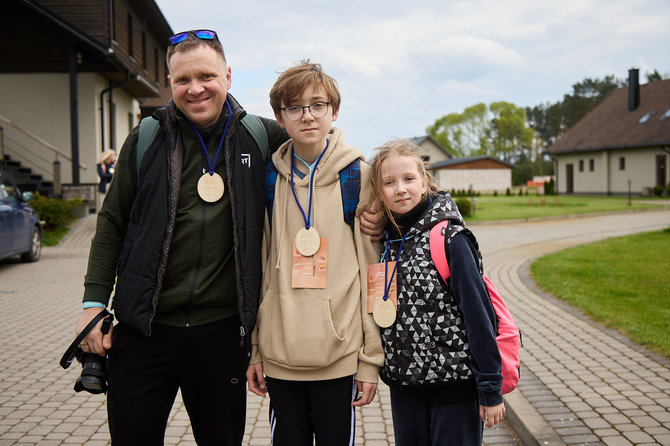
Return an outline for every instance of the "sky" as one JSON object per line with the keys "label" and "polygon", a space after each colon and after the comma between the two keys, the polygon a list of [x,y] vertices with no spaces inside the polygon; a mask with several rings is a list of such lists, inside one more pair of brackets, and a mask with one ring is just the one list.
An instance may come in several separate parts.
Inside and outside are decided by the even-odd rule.
{"label": "sky", "polygon": [[174,32],[204,28],[216,30],[221,39],[232,74],[231,94],[251,113],[273,118],[268,94],[279,73],[303,59],[319,63],[338,83],[342,99],[339,116],[334,125],[342,129],[349,144],[360,149],[368,159],[374,148],[393,138],[423,136],[436,119],[478,103],[505,101],[524,107],[557,102],[572,91],[572,85],[586,78],[602,78],[610,74],[625,81],[629,68],[639,68],[641,83],[647,83],[646,73],[656,70],[666,78],[670,76],[670,0],[413,0],[353,0],[298,2],[279,0],[215,1],[208,0],[155,0]]}

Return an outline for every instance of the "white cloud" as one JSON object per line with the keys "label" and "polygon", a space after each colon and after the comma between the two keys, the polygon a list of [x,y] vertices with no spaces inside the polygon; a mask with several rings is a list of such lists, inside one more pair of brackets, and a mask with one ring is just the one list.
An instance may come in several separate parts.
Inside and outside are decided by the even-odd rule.
{"label": "white cloud", "polygon": [[670,75],[670,59],[668,55],[670,3],[666,0],[638,0],[634,2],[595,0],[518,0],[512,3],[493,0],[461,0],[371,1],[345,0],[335,3],[303,4],[279,0],[253,0],[220,5],[204,0],[191,0],[186,8],[181,0],[156,0],[174,31],[206,27],[218,30],[233,71],[233,93],[249,111],[271,116],[267,95],[279,71],[306,57],[320,63],[339,83],[343,96],[342,109],[337,124],[344,129],[348,141],[369,153],[369,148],[391,137],[419,135],[440,116],[480,102],[509,101],[523,107],[556,101],[571,90],[571,85],[587,77],[600,78],[610,74],[624,79],[630,67],[639,67],[644,81],[644,73],[655,69]]}

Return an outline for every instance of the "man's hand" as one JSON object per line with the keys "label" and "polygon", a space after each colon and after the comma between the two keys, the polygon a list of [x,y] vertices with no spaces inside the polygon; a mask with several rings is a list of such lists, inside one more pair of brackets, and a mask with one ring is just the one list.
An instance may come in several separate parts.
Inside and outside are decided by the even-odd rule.
{"label": "man's hand", "polygon": [[359,218],[360,222],[361,231],[371,236],[371,241],[377,241],[381,239],[386,222],[386,218],[381,205],[378,201],[374,201],[368,210],[362,212]]}
{"label": "man's hand", "polygon": [[[88,333],[80,345],[81,348],[84,352],[97,354],[104,357],[107,351],[112,347],[112,339],[113,325],[111,326],[109,332],[103,336],[101,328],[103,323],[104,318]],[[83,310],[78,323],[76,332],[77,336],[87,326],[89,322],[99,314],[102,309],[100,308],[88,308]]]}
{"label": "man's hand", "polygon": [[495,406],[484,406],[480,405],[479,408],[480,417],[485,424],[486,422],[486,427],[488,428],[492,427],[497,424],[501,421],[505,412],[505,407],[504,402],[500,404]]}
{"label": "man's hand", "polygon": [[260,363],[250,364],[246,373],[246,376],[249,390],[256,395],[264,397],[267,393],[267,387],[263,371],[263,366],[262,362]]}
{"label": "man's hand", "polygon": [[376,394],[377,384],[373,383],[364,382],[356,380],[356,384],[358,389],[358,392],[361,396],[352,403],[353,406],[364,406],[370,403],[374,398]]}

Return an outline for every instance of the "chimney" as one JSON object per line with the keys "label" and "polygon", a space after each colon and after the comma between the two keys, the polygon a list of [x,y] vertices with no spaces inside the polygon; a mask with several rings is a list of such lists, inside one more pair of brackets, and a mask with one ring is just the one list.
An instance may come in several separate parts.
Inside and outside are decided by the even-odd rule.
{"label": "chimney", "polygon": [[629,69],[628,86],[628,112],[633,111],[639,106],[640,102],[640,96],[639,73],[639,69],[635,68]]}

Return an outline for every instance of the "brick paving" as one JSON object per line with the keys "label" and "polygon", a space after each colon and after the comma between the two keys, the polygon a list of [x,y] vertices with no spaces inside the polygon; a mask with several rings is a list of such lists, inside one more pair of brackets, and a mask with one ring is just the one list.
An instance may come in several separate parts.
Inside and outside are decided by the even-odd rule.
{"label": "brick paving", "polygon": [[[536,289],[528,277],[528,265],[534,259],[549,252],[613,236],[670,227],[670,211],[652,212],[523,223],[481,224],[471,226],[481,244],[487,271],[499,287],[524,335],[522,354],[522,378],[519,388],[506,397],[509,423],[515,432],[506,424],[486,431],[484,445],[670,445],[670,362],[646,351],[614,332],[592,322],[578,312]],[[0,441],[0,445],[109,445],[104,396],[74,393],[72,386],[80,371],[77,363],[66,372],[57,365],[63,350],[71,341],[78,316],[89,244],[95,221],[94,215],[81,220],[60,246],[44,249],[43,258],[36,264],[23,264],[14,260],[0,261]],[[370,406],[357,410],[357,445],[392,445],[393,437],[388,389],[381,384],[378,396]],[[268,400],[249,394],[245,445],[269,445]],[[169,419],[165,442],[169,445],[195,445],[187,415],[179,396]]]}

